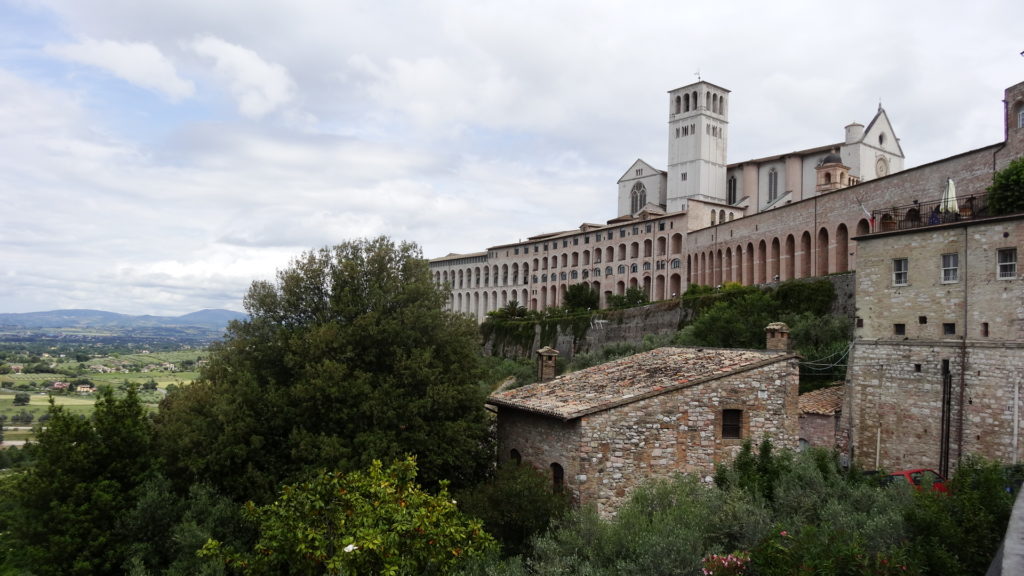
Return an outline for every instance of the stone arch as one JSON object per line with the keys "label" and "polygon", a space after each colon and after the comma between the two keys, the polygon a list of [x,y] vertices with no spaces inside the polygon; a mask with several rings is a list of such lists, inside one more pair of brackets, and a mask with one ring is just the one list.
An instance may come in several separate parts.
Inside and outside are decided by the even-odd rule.
{"label": "stone arch", "polygon": [[798,271],[798,277],[803,278],[811,276],[811,237],[809,231],[804,231],[801,236],[800,247],[800,265]]}
{"label": "stone arch", "polygon": [[682,290],[681,276],[677,273],[674,273],[669,276],[668,287],[669,294],[674,298],[680,295]]}
{"label": "stone arch", "polygon": [[667,251],[667,239],[664,235],[657,238],[656,253],[658,256],[662,256],[666,255]]}
{"label": "stone arch", "polygon": [[835,247],[835,272],[847,272],[849,269],[849,237],[848,230],[845,223],[840,223],[836,230]]}
{"label": "stone arch", "polygon": [[732,250],[729,246],[725,251],[724,255],[723,266],[723,282],[733,282],[732,257]]}
{"label": "stone arch", "polygon": [[870,224],[868,220],[863,218],[858,221],[856,229],[856,235],[860,236],[868,234],[871,232]]}
{"label": "stone arch", "polygon": [[682,252],[683,236],[679,233],[675,233],[671,238],[670,246],[672,254],[679,254]]}
{"label": "stone arch", "polygon": [[752,285],[756,283],[756,280],[754,272],[755,268],[755,259],[754,246],[752,242],[748,242],[745,252],[744,265],[744,276],[746,285]]}
{"label": "stone arch", "polygon": [[665,290],[665,276],[662,274],[658,274],[655,278],[655,285],[654,300],[662,300],[666,299]]}
{"label": "stone arch", "polygon": [[650,258],[653,254],[653,241],[650,239],[645,239],[643,245],[643,254],[645,258]]}
{"label": "stone arch", "polygon": [[762,284],[767,282],[767,242],[763,239],[758,242],[756,265],[756,283]]}
{"label": "stone arch", "polygon": [[780,270],[781,256],[780,243],[778,237],[773,237],[771,244],[771,248],[770,269],[769,274],[772,281],[778,281],[780,276]]}
{"label": "stone arch", "polygon": [[823,227],[818,232],[816,252],[817,257],[816,272],[816,276],[826,276],[829,272],[829,234],[827,228]]}
{"label": "stone arch", "polygon": [[790,280],[795,278],[796,250],[795,245],[796,243],[793,235],[789,234],[786,238],[784,252],[785,250],[785,263],[783,277],[784,280]]}
{"label": "stone arch", "polygon": [[639,257],[639,242],[632,242],[629,247],[629,256],[632,260]]}

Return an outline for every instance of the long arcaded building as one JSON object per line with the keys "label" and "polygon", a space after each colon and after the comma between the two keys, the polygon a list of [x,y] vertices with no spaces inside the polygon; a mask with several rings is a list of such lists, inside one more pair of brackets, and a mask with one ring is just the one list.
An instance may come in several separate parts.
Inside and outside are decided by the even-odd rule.
{"label": "long arcaded building", "polygon": [[621,294],[631,287],[642,287],[652,300],[668,299],[683,292],[690,283],[713,285],[729,282],[755,284],[849,271],[856,268],[856,244],[851,239],[886,223],[884,210],[939,198],[952,178],[961,199],[985,192],[993,173],[1024,153],[1018,133],[1024,125],[1023,83],[1006,90],[1004,111],[1007,130],[1005,141],[911,169],[904,169],[904,154],[889,118],[881,105],[867,126],[855,123],[846,126],[843,141],[732,164],[727,163],[729,90],[702,81],[668,92],[668,167],[663,171],[638,158],[618,181],[617,216],[604,223],[582,223],[578,229],[537,234],[523,241],[491,247],[481,252],[449,255],[429,261],[435,281],[451,288],[450,308],[483,319],[488,312],[515,301],[536,311],[561,304],[568,286],[586,281],[600,294],[603,307],[611,294]]}

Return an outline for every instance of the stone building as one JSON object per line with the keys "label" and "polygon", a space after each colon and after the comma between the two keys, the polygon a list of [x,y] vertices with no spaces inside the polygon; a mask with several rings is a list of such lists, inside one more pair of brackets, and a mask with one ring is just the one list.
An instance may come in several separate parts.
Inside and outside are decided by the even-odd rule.
{"label": "stone building", "polygon": [[1024,249],[1024,215],[989,217],[984,195],[978,195],[950,210],[938,211],[941,200],[919,206],[921,213],[936,213],[936,218],[907,217],[917,206],[894,213],[901,226],[857,238],[859,263],[857,274],[857,329],[847,377],[847,430],[854,459],[865,467],[890,469],[930,467],[949,474],[963,455],[978,454],[1008,463],[1020,462],[1024,452],[1020,441],[1024,352],[1024,285],[1017,259]]}
{"label": "stone building", "polygon": [[668,168],[663,171],[639,159],[618,180],[617,216],[604,223],[583,223],[576,229],[535,235],[524,241],[500,245],[469,254],[453,254],[429,261],[436,282],[451,287],[450,308],[484,320],[486,313],[513,301],[537,310],[562,304],[568,286],[586,281],[600,294],[603,307],[610,296],[634,287],[645,289],[652,300],[668,299],[685,291],[690,283],[714,285],[733,281],[748,285],[856,270],[858,246],[850,239],[873,231],[870,214],[939,196],[949,178],[954,178],[961,199],[984,192],[994,172],[1024,153],[1023,83],[1005,90],[1005,141],[907,170],[902,149],[885,109],[879,108],[869,125],[852,124],[846,127],[843,140],[813,148],[727,164],[729,91],[706,82],[700,82],[669,92]]}
{"label": "stone building", "polygon": [[648,479],[668,477],[675,473],[692,473],[704,478],[713,474],[716,462],[732,460],[746,438],[756,442],[769,435],[777,446],[797,447],[798,356],[785,350],[759,350],[678,348],[659,348],[572,373],[544,382],[493,394],[488,401],[498,409],[497,426],[499,460],[524,462],[549,473],[556,488],[567,490],[578,504],[594,504],[602,515],[612,513],[637,485]]}
{"label": "stone building", "polygon": [[840,425],[845,387],[840,384],[827,387],[799,395],[799,440],[800,448],[815,447],[834,449],[841,444]]}

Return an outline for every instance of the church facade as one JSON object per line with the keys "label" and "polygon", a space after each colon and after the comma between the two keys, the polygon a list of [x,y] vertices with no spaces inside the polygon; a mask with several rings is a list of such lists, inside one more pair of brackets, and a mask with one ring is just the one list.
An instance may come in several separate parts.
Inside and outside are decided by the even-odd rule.
{"label": "church facade", "polygon": [[535,311],[562,304],[568,286],[585,282],[600,294],[603,307],[610,296],[634,287],[643,289],[653,301],[679,296],[690,283],[714,285],[733,281],[748,285],[849,271],[856,268],[857,247],[851,238],[873,232],[873,220],[887,209],[938,198],[952,177],[961,196],[984,193],[994,172],[1024,152],[1015,131],[1020,130],[1014,97],[1019,100],[1022,84],[1006,90],[1007,141],[911,169],[905,169],[902,147],[885,110],[880,107],[867,126],[854,123],[845,127],[843,140],[813,148],[729,164],[727,160],[729,91],[703,80],[668,92],[668,165],[664,171],[638,158],[618,181],[617,215],[604,223],[584,223],[577,229],[539,234],[518,242],[490,247],[484,251],[432,259],[429,264],[436,283],[451,288],[450,308],[483,320],[487,313],[514,301]]}

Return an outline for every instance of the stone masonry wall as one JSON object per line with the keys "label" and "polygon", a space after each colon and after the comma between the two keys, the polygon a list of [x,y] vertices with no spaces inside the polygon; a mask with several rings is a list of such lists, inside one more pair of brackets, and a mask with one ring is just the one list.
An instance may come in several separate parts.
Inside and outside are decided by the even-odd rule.
{"label": "stone masonry wall", "polygon": [[[951,473],[961,455],[959,447],[962,441],[962,455],[976,454],[1008,463],[1021,460],[1024,455],[1020,445],[1023,378],[1020,371],[1024,356],[1024,345],[1001,343],[975,344],[963,350],[957,342],[858,342],[854,349],[847,389],[847,400],[851,418],[843,421],[852,436],[854,460],[864,467],[893,470],[921,467],[939,468],[941,452],[941,424],[943,389],[942,360],[949,360],[951,376],[951,425],[949,455]],[[963,416],[961,420],[961,353],[965,361],[963,375]]]}
{"label": "stone masonry wall", "polygon": [[832,415],[806,413],[799,416],[799,434],[801,439],[807,442],[809,446],[822,447],[832,450],[837,446],[837,417]]}
{"label": "stone masonry wall", "polygon": [[[790,358],[779,362],[590,415],[583,417],[579,429],[576,470],[567,480],[580,503],[596,505],[600,514],[611,514],[639,484],[654,478],[666,478],[681,472],[706,478],[713,474],[716,463],[731,460],[738,452],[745,438],[756,442],[769,435],[777,446],[796,448],[798,437],[798,371],[796,358]],[[722,439],[722,409],[743,409],[742,439]]]}

